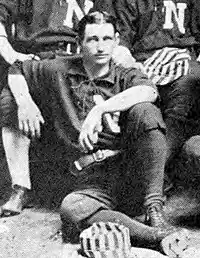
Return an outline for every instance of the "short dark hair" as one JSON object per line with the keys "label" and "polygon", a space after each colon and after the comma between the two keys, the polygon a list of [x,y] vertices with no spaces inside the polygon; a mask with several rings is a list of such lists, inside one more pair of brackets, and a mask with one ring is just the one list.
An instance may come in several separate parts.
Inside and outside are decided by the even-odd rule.
{"label": "short dark hair", "polygon": [[83,40],[85,33],[85,29],[87,24],[102,24],[109,23],[113,25],[115,33],[116,31],[117,33],[117,21],[115,17],[111,15],[106,12],[100,11],[94,11],[96,12],[92,12],[86,15],[79,21],[77,31],[79,36],[81,40]]}

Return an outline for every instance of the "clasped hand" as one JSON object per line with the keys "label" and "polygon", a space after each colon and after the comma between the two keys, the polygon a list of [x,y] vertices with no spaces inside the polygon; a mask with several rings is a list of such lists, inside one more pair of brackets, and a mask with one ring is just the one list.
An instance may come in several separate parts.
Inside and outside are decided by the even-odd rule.
{"label": "clasped hand", "polygon": [[92,151],[94,147],[98,140],[98,133],[102,131],[102,116],[103,114],[99,106],[96,106],[92,108],[92,109],[88,114],[86,118],[83,123],[79,137],[79,142],[84,152]]}

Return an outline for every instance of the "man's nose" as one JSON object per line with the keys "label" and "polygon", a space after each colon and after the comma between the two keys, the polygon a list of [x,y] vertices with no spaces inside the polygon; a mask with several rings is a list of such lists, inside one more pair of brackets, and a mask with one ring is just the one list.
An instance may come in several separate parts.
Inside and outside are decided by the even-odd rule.
{"label": "man's nose", "polygon": [[97,45],[97,51],[99,52],[103,52],[104,50],[104,46],[103,41],[99,41]]}

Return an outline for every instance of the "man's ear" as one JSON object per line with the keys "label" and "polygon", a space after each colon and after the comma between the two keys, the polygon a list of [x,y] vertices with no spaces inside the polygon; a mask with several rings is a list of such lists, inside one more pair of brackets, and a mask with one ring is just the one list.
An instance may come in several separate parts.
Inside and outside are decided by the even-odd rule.
{"label": "man's ear", "polygon": [[77,37],[74,39],[76,39],[76,43],[79,48],[81,45],[81,40],[79,36],[75,36]]}
{"label": "man's ear", "polygon": [[120,39],[119,33],[117,31],[115,34],[116,41],[116,45],[119,45]]}

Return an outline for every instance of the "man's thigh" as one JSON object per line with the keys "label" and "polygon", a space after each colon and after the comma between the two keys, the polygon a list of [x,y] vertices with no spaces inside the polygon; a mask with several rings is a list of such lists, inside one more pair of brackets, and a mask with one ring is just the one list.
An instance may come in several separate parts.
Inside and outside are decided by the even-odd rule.
{"label": "man's thigh", "polygon": [[167,129],[167,137],[170,148],[175,152],[180,149],[183,144],[187,140],[191,137],[200,134],[200,64],[197,62],[191,62],[189,72],[187,76],[183,76],[176,81],[168,85],[158,87],[160,95],[161,101],[161,108],[166,125]]}
{"label": "man's thigh", "polygon": [[177,120],[185,122],[193,122],[197,119],[199,119],[200,101],[200,64],[197,62],[191,62],[190,64],[189,73],[185,76],[180,77],[179,79],[167,85],[163,86],[158,86],[159,91],[161,100],[160,104],[163,115],[165,120],[170,117],[172,117]]}
{"label": "man's thigh", "polygon": [[[143,211],[143,194],[142,190],[144,186],[143,185],[140,178],[137,178],[137,176],[132,177],[131,175],[133,171],[130,172],[128,169],[135,170],[138,168],[130,168],[128,165],[129,159],[129,154],[128,156],[124,149],[123,152],[117,156],[109,159],[102,164],[97,164],[90,167],[80,172],[76,179],[75,186],[76,192],[84,191],[87,193],[88,189],[102,189],[97,191],[97,195],[90,191],[89,197],[92,198],[91,202],[91,206],[97,207],[95,209],[91,209],[91,213],[93,213],[99,209],[103,205],[102,207],[109,207],[109,209],[114,209],[124,213],[133,217],[142,213]],[[87,206],[86,203],[82,206]],[[97,199],[98,203],[95,203]]]}
{"label": "man's thigh", "polygon": [[103,161],[99,162],[96,162],[88,166],[80,171],[76,174],[76,183],[74,189],[79,190],[77,191],[84,189],[100,189],[113,199],[115,199],[115,198],[118,193],[118,188],[119,180],[124,172],[123,169],[123,153],[121,153],[113,157],[108,158]]}

